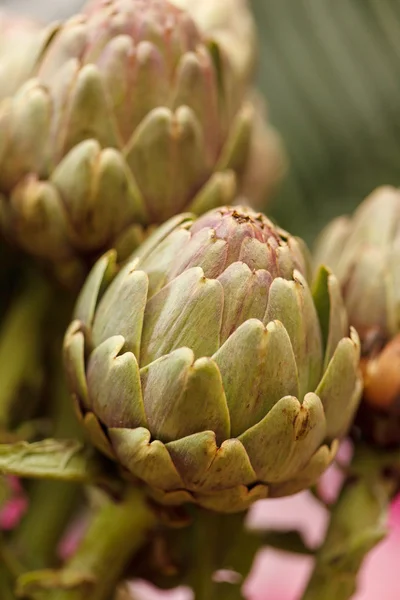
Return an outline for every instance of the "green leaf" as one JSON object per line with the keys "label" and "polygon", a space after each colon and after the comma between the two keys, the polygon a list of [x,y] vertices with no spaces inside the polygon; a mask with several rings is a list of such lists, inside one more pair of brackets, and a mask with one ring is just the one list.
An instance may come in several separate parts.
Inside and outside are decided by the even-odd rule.
{"label": "green leaf", "polygon": [[71,440],[60,441],[51,439],[33,443],[21,442],[13,444],[0,444],[0,473],[4,475],[13,475],[24,478],[47,479],[84,483],[106,483],[108,479],[102,459],[78,442]]}
{"label": "green leaf", "polygon": [[65,569],[59,571],[47,570],[43,570],[25,573],[18,578],[16,592],[18,597],[24,597],[43,592],[53,590],[71,590],[75,588],[79,588],[83,586],[88,587],[88,594],[90,590],[90,586],[94,583],[94,579],[90,572],[86,572],[73,569]]}
{"label": "green leaf", "polygon": [[314,555],[314,552],[306,544],[301,534],[295,530],[289,530],[287,531],[268,531],[263,533],[262,536],[264,544],[274,549],[297,554],[304,555]]}
{"label": "green leaf", "polygon": [[280,225],[311,240],[322,226],[335,216],[349,212],[375,187],[384,182],[399,185],[400,143],[393,125],[398,123],[398,60],[400,45],[400,23],[397,4],[391,0],[372,0],[361,2],[318,0],[314,2],[294,2],[290,0],[252,0],[260,37],[260,83],[267,99],[271,120],[282,135],[289,159],[290,169],[281,193],[271,208]]}

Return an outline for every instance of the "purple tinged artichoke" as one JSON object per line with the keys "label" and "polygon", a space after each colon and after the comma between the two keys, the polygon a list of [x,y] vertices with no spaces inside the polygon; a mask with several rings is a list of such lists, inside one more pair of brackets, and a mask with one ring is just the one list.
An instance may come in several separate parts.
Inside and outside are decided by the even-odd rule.
{"label": "purple tinged artichoke", "polygon": [[317,244],[315,255],[316,264],[324,263],[330,266],[339,279],[350,322],[357,330],[361,338],[362,357],[361,364],[364,377],[364,401],[360,407],[358,423],[364,435],[380,445],[400,444],[400,191],[394,188],[384,187],[378,189],[360,205],[352,217],[341,217],[335,220],[323,231]]}
{"label": "purple tinged artichoke", "polygon": [[187,214],[173,218],[157,230],[120,268],[112,250],[96,263],[85,284],[76,307],[75,318],[65,337],[65,364],[70,388],[90,439],[97,448],[122,466],[124,475],[144,481],[156,501],[169,504],[192,502],[217,511],[230,512],[245,510],[255,499],[293,494],[313,484],[332,461],[340,438],[347,433],[357,407],[361,392],[358,337],[350,330],[335,276],[321,268],[312,293],[307,282],[307,258],[303,243],[274,225],[265,216],[244,207],[212,210],[200,218]]}
{"label": "purple tinged artichoke", "polygon": [[[208,39],[217,42],[229,58],[233,68],[236,79],[246,88],[253,78],[257,53],[257,37],[256,28],[251,9],[247,0],[169,0],[177,7],[188,12],[203,35]],[[112,4],[113,0],[89,0],[83,12],[90,14],[102,7]]]}
{"label": "purple tinged artichoke", "polygon": [[3,195],[0,216],[4,230],[30,253],[51,262],[60,278],[72,279],[105,250],[113,246],[126,255],[142,238],[144,229],[161,223],[185,209],[200,214],[213,207],[234,201],[244,181],[251,151],[254,109],[238,83],[230,60],[216,42],[206,42],[190,16],[165,0],[111,0],[73,18],[60,27],[48,44],[35,68],[35,78],[28,81],[13,98],[2,103],[0,110],[0,191]]}

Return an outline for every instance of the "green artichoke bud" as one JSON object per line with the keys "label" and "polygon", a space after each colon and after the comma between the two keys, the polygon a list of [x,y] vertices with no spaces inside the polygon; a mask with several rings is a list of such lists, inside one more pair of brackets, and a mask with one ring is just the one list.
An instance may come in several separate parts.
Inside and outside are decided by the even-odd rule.
{"label": "green artichoke bud", "polygon": [[272,224],[265,216],[244,207],[224,207],[197,218],[189,214],[174,217],[151,236],[120,270],[112,250],[95,264],[78,300],[74,319],[65,338],[65,362],[70,388],[90,438],[97,448],[122,465],[126,473],[145,482],[158,502],[173,504],[194,502],[206,508],[226,512],[242,511],[257,499],[292,494],[313,484],[333,459],[339,440],[347,431],[358,405],[361,389],[358,335],[349,329],[335,277],[322,268],[315,286],[314,299],[307,282],[307,260],[302,242]]}
{"label": "green artichoke bud", "polygon": [[163,0],[111,0],[84,15],[75,17],[61,27],[48,46],[37,67],[37,77],[26,83],[15,96],[2,104],[0,111],[0,190],[3,194],[1,217],[5,230],[29,252],[53,262],[57,271],[64,273],[75,270],[112,246],[130,248],[138,239],[138,229],[161,223],[184,209],[200,214],[213,207],[234,201],[238,186],[244,180],[251,147],[254,108],[243,96],[235,82],[234,70],[222,49],[215,43],[206,43],[189,14]]}
{"label": "green artichoke bud", "polygon": [[350,322],[357,330],[361,338],[362,357],[361,364],[364,377],[364,400],[359,413],[359,423],[364,435],[381,445],[400,444],[400,191],[390,187],[383,187],[378,189],[362,203],[351,218],[341,217],[332,222],[321,235],[316,248],[316,263],[327,263],[336,274],[341,284]]}

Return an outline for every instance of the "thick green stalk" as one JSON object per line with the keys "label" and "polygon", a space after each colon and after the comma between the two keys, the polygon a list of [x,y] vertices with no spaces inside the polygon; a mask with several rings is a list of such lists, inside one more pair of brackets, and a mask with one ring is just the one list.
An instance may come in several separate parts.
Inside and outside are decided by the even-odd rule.
{"label": "thick green stalk", "polygon": [[15,600],[14,587],[15,589],[15,582],[22,570],[21,566],[6,546],[0,531],[0,582],[1,600]]}
{"label": "thick green stalk", "polygon": [[37,278],[29,280],[21,296],[14,302],[3,320],[0,335],[0,429],[9,427],[12,416],[14,400],[23,383],[36,374],[32,370],[39,369],[38,364],[41,357],[41,343],[44,317],[49,303],[50,291],[47,285],[44,281]]}
{"label": "thick green stalk", "polygon": [[86,532],[76,551],[60,571],[40,571],[23,574],[18,580],[17,593],[21,597],[39,600],[97,600],[108,600],[114,592],[127,564],[144,543],[149,532],[157,523],[155,515],[141,490],[130,488],[120,502],[109,501],[94,514]]}
{"label": "thick green stalk", "polygon": [[[317,554],[314,572],[303,596],[303,600],[350,600],[356,591],[358,573],[366,556],[386,535],[386,523],[388,508],[398,485],[396,466],[392,476],[388,476],[389,470],[390,455],[380,456],[378,452],[363,447],[357,450],[351,468],[351,473],[342,490],[337,502],[332,508],[331,519],[326,538]],[[397,462],[399,458],[393,457]]]}
{"label": "thick green stalk", "polygon": [[[243,598],[241,591],[242,584],[247,576],[252,564],[255,554],[262,545],[262,537],[255,532],[247,530],[244,524],[246,513],[232,515],[220,514],[200,509],[195,516],[192,535],[192,565],[187,582],[194,590],[196,600],[239,600]],[[235,576],[233,582],[217,581],[214,576],[217,571],[226,569],[234,572]]]}
{"label": "thick green stalk", "polygon": [[57,547],[68,522],[78,504],[82,490],[77,484],[49,481],[33,482],[30,498],[30,508],[16,533],[13,546],[27,569],[37,569],[54,566],[57,560]]}
{"label": "thick green stalk", "polygon": [[0,582],[1,600],[15,600],[15,597],[13,589],[14,583],[9,573],[4,565],[0,563]]}
{"label": "thick green stalk", "polygon": [[110,503],[105,506],[94,517],[85,536],[76,552],[65,566],[64,571],[71,574],[75,572],[83,575],[87,582],[70,589],[59,589],[48,593],[47,600],[107,600],[119,581],[127,564],[136,551],[141,547],[149,531],[156,523],[154,514],[146,502],[141,491],[132,488],[128,493],[123,501],[119,503]]}
{"label": "thick green stalk", "polygon": [[[30,491],[29,504],[29,510],[15,534],[14,544],[26,567],[36,569],[50,566],[55,564],[56,556],[56,547],[81,497],[81,488],[76,484],[43,480],[33,483]],[[54,437],[59,438],[81,438],[81,430],[74,414],[71,399],[67,391],[61,369],[56,370],[56,379],[53,388],[51,412],[53,413],[54,425]]]}
{"label": "thick green stalk", "polygon": [[195,560],[195,568],[191,583],[195,592],[195,596],[196,600],[217,600],[217,587],[214,583],[212,578],[214,573],[218,568],[219,541],[221,520],[224,517],[218,514],[206,511],[199,511],[198,517],[194,525],[194,541],[193,546],[195,550],[194,556]]}

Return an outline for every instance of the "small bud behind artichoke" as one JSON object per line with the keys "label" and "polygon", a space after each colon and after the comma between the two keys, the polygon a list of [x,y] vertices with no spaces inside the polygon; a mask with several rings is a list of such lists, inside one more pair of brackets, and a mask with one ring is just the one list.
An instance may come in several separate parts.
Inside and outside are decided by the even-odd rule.
{"label": "small bud behind artichoke", "polygon": [[223,207],[197,218],[189,213],[173,218],[157,230],[121,268],[115,263],[115,252],[109,252],[96,263],[82,290],[72,323],[65,337],[65,361],[70,389],[92,444],[122,466],[125,474],[145,482],[156,501],[169,504],[192,502],[216,511],[229,512],[244,510],[256,499],[293,494],[313,484],[334,458],[339,439],[346,434],[357,409],[361,391],[358,336],[350,330],[335,276],[321,268],[312,293],[307,282],[307,258],[303,243],[277,227],[263,215],[245,207]]}
{"label": "small bud behind artichoke", "polygon": [[5,100],[0,107],[0,191],[3,195],[0,216],[5,233],[33,255],[51,262],[60,277],[73,279],[93,263],[93,259],[110,247],[129,249],[141,239],[145,230],[184,210],[200,214],[213,207],[233,202],[245,181],[251,153],[255,110],[235,76],[235,71],[226,53],[216,42],[208,42],[199,31],[189,14],[164,0],[109,0],[66,22],[51,39],[36,66],[36,78],[27,82],[12,99]]}
{"label": "small bud behind artichoke", "polygon": [[400,191],[394,188],[382,186],[363,202],[351,218],[342,217],[334,221],[321,235],[316,248],[316,264],[325,263],[331,267],[340,281],[350,322],[357,330],[361,338],[362,357],[361,364],[364,377],[363,403],[360,409],[358,422],[364,435],[380,445],[387,446],[400,444]]}

